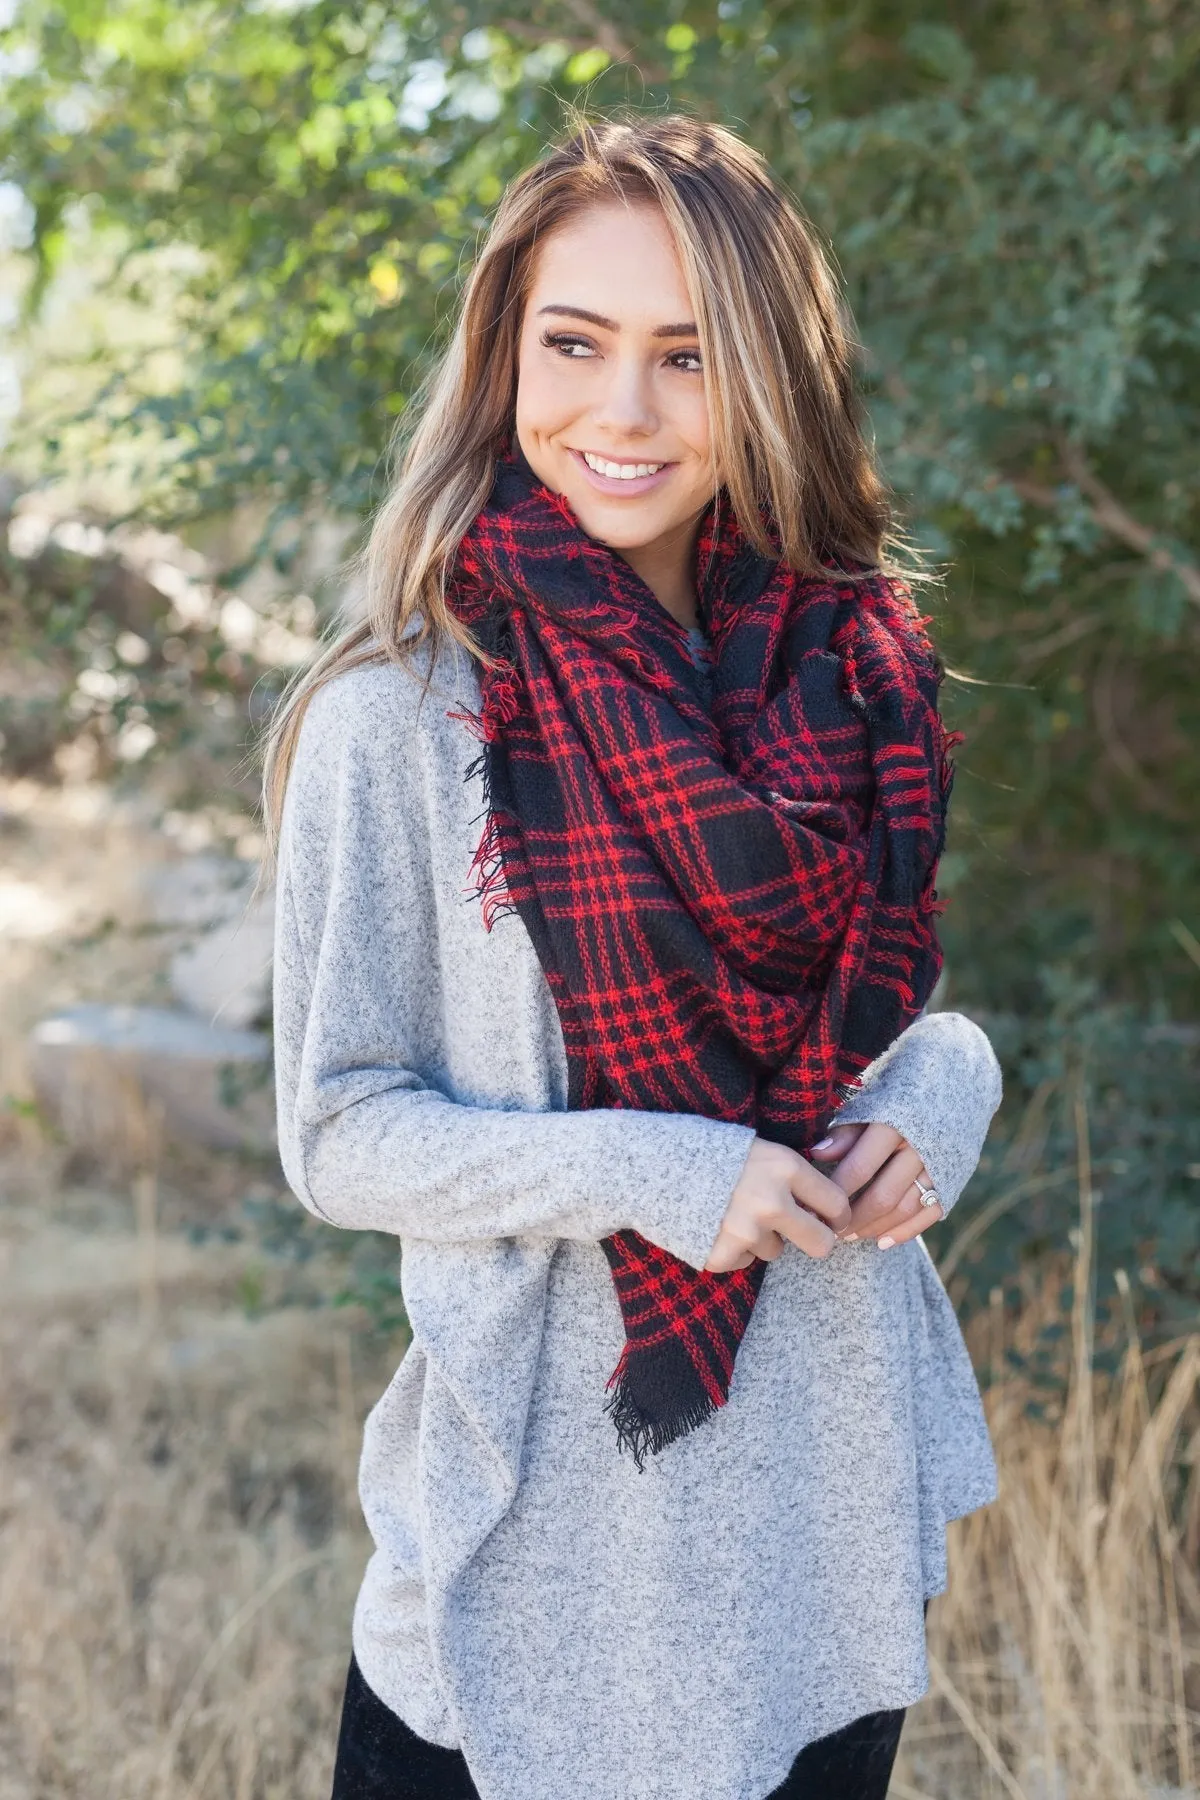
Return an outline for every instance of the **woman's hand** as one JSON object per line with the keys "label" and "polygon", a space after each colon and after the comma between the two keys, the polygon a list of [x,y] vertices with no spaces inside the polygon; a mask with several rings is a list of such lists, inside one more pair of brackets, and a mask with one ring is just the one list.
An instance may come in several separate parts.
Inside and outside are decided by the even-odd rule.
{"label": "woman's hand", "polygon": [[727,1272],[747,1267],[757,1258],[770,1262],[780,1254],[785,1239],[809,1255],[819,1259],[826,1257],[843,1231],[850,1227],[851,1210],[844,1190],[804,1158],[786,1147],[755,1137],[706,1265],[707,1272]]}
{"label": "woman's hand", "polygon": [[838,1233],[845,1241],[874,1238],[883,1250],[913,1239],[943,1217],[942,1204],[923,1205],[917,1182],[930,1189],[933,1185],[919,1153],[892,1127],[882,1124],[836,1126],[809,1154],[828,1166],[832,1183],[852,1198],[850,1222]]}

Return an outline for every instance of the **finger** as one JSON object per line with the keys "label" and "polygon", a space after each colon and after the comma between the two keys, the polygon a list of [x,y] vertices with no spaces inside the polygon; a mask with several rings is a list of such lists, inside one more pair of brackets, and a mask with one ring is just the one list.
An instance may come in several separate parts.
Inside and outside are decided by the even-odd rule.
{"label": "finger", "polygon": [[719,1233],[704,1267],[706,1272],[723,1273],[748,1267],[756,1260],[773,1261],[782,1253],[783,1240],[775,1231],[763,1230],[752,1243],[724,1227]]}
{"label": "finger", "polygon": [[888,1231],[878,1239],[878,1248],[886,1250],[912,1240],[922,1234],[929,1226],[938,1222],[944,1217],[944,1211],[940,1202],[932,1205],[921,1205],[918,1214],[893,1228],[889,1227]]}
{"label": "finger", "polygon": [[872,1240],[879,1242],[886,1236],[895,1232],[921,1213],[922,1203],[914,1188],[890,1212],[875,1220],[859,1234],[864,1241]]}
{"label": "finger", "polygon": [[[848,1225],[850,1218],[849,1202],[845,1194],[832,1178],[822,1173],[802,1159],[797,1159],[790,1181],[791,1192],[798,1205],[816,1214],[836,1231],[841,1231]],[[776,1221],[772,1220],[775,1229],[780,1229]]]}
{"label": "finger", "polygon": [[837,1162],[847,1154],[867,1127],[858,1123],[832,1127],[829,1133],[808,1152],[810,1157],[823,1162]]}
{"label": "finger", "polygon": [[838,1240],[834,1231],[820,1219],[800,1205],[796,1205],[789,1214],[781,1215],[779,1221],[779,1233],[810,1257],[821,1259],[827,1256]]}
{"label": "finger", "polygon": [[705,1264],[705,1271],[715,1273],[723,1273],[747,1266],[753,1259],[753,1250],[744,1239],[723,1227],[719,1232]]}
{"label": "finger", "polygon": [[924,1165],[919,1154],[906,1146],[891,1158],[853,1202],[849,1230],[859,1236],[877,1236],[893,1213],[908,1200],[921,1203],[915,1180],[924,1178]]}
{"label": "finger", "polygon": [[919,1212],[921,1203],[915,1189],[910,1189],[899,1202],[885,1211],[874,1213],[871,1217],[853,1222],[849,1231],[845,1235],[847,1239],[858,1238],[864,1241],[877,1240],[888,1232],[905,1223]]}
{"label": "finger", "polygon": [[750,1267],[755,1259],[751,1253],[719,1253],[714,1252],[704,1266],[704,1272],[713,1273],[729,1273]]}
{"label": "finger", "polygon": [[714,1245],[704,1266],[705,1273],[726,1273],[749,1266],[754,1259],[753,1255],[740,1240],[736,1240],[726,1234],[722,1233]]}
{"label": "finger", "polygon": [[846,1155],[831,1172],[831,1179],[848,1195],[857,1194],[875,1175],[904,1142],[899,1132],[887,1125],[874,1123],[867,1126]]}

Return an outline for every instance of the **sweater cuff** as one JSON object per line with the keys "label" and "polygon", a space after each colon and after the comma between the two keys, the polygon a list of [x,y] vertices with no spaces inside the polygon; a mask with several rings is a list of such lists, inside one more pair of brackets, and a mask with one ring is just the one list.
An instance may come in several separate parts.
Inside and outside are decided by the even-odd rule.
{"label": "sweater cuff", "polygon": [[836,1116],[834,1123],[881,1123],[893,1127],[921,1156],[946,1214],[953,1207],[976,1168],[993,1116],[1001,1101],[1002,1087],[999,1065],[986,1035],[969,1019],[957,1013],[934,1013],[917,1020],[864,1073],[856,1089]]}
{"label": "sweater cuff", "polygon": [[754,1128],[692,1115],[640,1114],[636,1146],[636,1165],[626,1177],[637,1184],[630,1207],[636,1231],[697,1270],[704,1268],[755,1137]]}

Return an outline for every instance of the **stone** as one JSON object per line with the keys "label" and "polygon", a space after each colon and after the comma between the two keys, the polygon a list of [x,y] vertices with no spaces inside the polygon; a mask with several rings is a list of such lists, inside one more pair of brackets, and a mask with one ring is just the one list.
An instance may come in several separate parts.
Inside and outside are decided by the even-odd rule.
{"label": "stone", "polygon": [[273,896],[266,894],[252,899],[233,917],[210,927],[172,957],[169,966],[169,979],[174,997],[207,1022],[242,1030],[266,1018],[269,1014],[273,948]]}
{"label": "stone", "polygon": [[243,1029],[265,1020],[269,1012],[273,940],[273,897],[255,894],[256,864],[241,859],[204,852],[158,865],[146,876],[144,900],[151,921],[169,935],[173,950],[167,970],[173,997],[207,1022]]}
{"label": "stone", "polygon": [[254,863],[210,852],[199,853],[155,864],[148,869],[144,878],[145,905],[150,918],[158,927],[204,930],[233,921],[244,911],[253,891],[257,870]]}
{"label": "stone", "polygon": [[55,1013],[34,1026],[29,1043],[31,1073],[39,1100],[54,1114],[71,1145],[136,1164],[153,1162],[161,1138],[180,1138],[217,1148],[269,1151],[275,1142],[270,1038],[264,1033],[213,1025],[179,1010],[89,1002]]}

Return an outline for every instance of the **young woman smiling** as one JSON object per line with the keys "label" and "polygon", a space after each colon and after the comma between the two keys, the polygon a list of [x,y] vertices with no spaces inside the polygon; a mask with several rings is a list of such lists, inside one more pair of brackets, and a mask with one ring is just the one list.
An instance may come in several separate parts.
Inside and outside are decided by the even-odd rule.
{"label": "young woman smiling", "polygon": [[953,1313],[919,1236],[952,1205],[975,1165],[1000,1088],[988,1041],[962,1016],[922,1013],[939,970],[933,885],[949,785],[934,658],[905,587],[887,571],[888,505],[858,424],[847,323],[814,236],[753,153],[726,131],[676,117],[584,127],[514,183],[502,202],[370,544],[370,622],[339,640],[293,696],[276,729],[267,793],[280,835],[277,1030],[281,1146],[289,1181],[321,1218],[398,1237],[412,1344],[366,1426],[360,1494],[376,1547],[358,1601],[334,1787],[337,1799],[868,1800],[885,1794],[905,1708],[925,1691],[924,1606],[945,1585],[945,1524],[993,1497],[994,1471],[977,1391]]}

